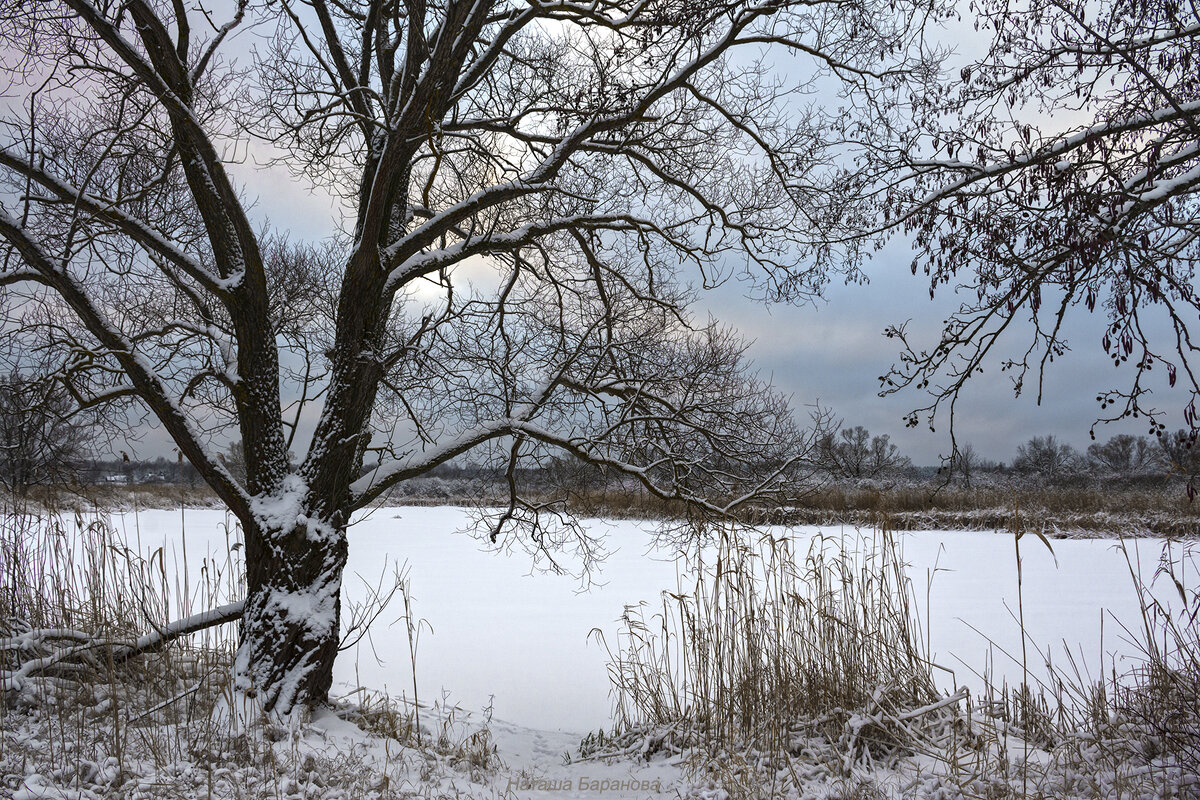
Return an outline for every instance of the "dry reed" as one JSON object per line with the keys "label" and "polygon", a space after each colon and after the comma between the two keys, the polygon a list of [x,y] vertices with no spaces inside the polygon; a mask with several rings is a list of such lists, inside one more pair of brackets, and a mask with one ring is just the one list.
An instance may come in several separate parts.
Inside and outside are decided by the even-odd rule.
{"label": "dry reed", "polygon": [[865,537],[856,531],[839,538],[818,537],[797,553],[797,542],[785,535],[723,527],[712,541],[687,553],[688,568],[677,593],[664,593],[660,608],[627,607],[622,636],[609,668],[616,698],[617,727],[668,726],[686,719],[709,751],[738,748],[784,753],[793,747],[797,722],[822,726],[830,737],[842,736],[853,713],[866,709],[891,715],[932,703],[937,695],[912,611],[913,597],[897,542],[886,530]]}

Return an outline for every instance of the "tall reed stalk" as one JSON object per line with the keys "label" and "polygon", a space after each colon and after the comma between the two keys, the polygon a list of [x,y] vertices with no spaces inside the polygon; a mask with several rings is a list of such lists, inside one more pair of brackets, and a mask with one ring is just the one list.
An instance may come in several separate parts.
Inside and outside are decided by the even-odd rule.
{"label": "tall reed stalk", "polygon": [[895,712],[925,705],[938,697],[913,612],[913,594],[897,542],[889,531],[847,532],[838,537],[820,536],[809,541],[778,532],[760,533],[726,526],[709,542],[688,552],[679,591],[664,594],[656,610],[646,605],[627,607],[619,645],[609,667],[616,698],[615,718],[619,728],[687,722],[696,726],[710,746],[747,746],[777,752],[788,748],[790,727],[798,720],[822,719],[840,728],[852,712],[865,708]]}
{"label": "tall reed stalk", "polygon": [[[0,676],[17,676],[20,664],[81,643],[91,649],[48,670],[7,682],[5,699],[16,708],[44,704],[53,709],[49,726],[60,735],[53,743],[60,752],[59,764],[83,743],[103,735],[102,748],[122,763],[131,749],[161,767],[210,746],[221,733],[212,723],[210,709],[228,686],[235,634],[231,626],[209,628],[176,641],[154,653],[126,661],[113,660],[113,646],[165,628],[181,601],[177,580],[182,568],[162,546],[147,554],[130,547],[107,515],[101,512],[8,506],[0,512]],[[194,589],[213,604],[228,603],[242,591],[240,549],[231,546],[226,553],[205,558],[200,584],[182,589],[184,598]],[[93,725],[93,734],[71,727]]]}

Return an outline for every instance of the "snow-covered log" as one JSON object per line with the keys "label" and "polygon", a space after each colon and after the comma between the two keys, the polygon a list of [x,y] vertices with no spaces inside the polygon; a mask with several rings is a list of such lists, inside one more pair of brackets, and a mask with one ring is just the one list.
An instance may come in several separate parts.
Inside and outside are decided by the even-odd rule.
{"label": "snow-covered log", "polygon": [[[158,650],[177,639],[202,630],[239,619],[245,604],[239,601],[182,618],[132,640],[122,640],[77,630],[57,628],[29,628],[0,639],[0,691],[19,691],[30,679],[49,674],[63,673],[70,674],[101,665],[117,665],[144,654]],[[4,627],[16,629],[18,621],[12,620]]]}

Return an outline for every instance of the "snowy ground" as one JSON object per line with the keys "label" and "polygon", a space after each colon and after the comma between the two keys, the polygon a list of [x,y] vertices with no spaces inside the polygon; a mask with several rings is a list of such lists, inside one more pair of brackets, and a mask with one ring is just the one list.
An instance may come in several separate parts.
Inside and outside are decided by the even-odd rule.
{"label": "snowy ground", "polygon": [[[416,616],[428,622],[419,635],[416,661],[420,701],[447,702],[476,713],[490,704],[496,718],[537,729],[581,734],[609,726],[610,706],[605,651],[588,633],[598,627],[613,644],[623,606],[644,601],[656,606],[662,590],[677,588],[677,569],[672,553],[650,549],[649,523],[589,521],[590,529],[603,530],[611,553],[591,590],[582,592],[574,577],[531,572],[527,556],[494,554],[469,534],[470,518],[466,510],[449,507],[402,507],[375,510],[352,527],[345,595],[359,598],[394,566],[408,564]],[[1020,682],[1022,666],[1004,653],[1020,658],[1018,587],[1014,538],[1009,534],[957,531],[900,533],[934,661],[955,672],[941,679],[978,689],[982,683],[976,674],[990,668],[994,681]],[[1064,663],[1064,646],[1097,677],[1136,652],[1125,629],[1138,624],[1138,605],[1125,556],[1111,539],[1052,540],[1053,554],[1033,535],[1021,539],[1025,627],[1030,632],[1029,664],[1033,678],[1044,673],[1033,644],[1048,650],[1056,664]],[[169,564],[182,553],[181,523],[185,527],[190,577],[199,587],[201,560],[212,553],[225,553],[227,516],[216,510],[177,511],[143,511],[114,519],[147,552],[165,546]],[[402,608],[397,601],[375,624],[369,640],[340,656],[334,679],[348,690],[357,685],[412,697],[410,662]],[[1164,549],[1160,539],[1127,540],[1128,551],[1148,583]],[[854,537],[853,529],[798,528],[794,536]],[[1183,575],[1186,584],[1196,586],[1197,575]]]}
{"label": "snowy ground", "polygon": [[[376,510],[353,526],[345,596],[352,605],[402,565],[409,571],[414,614],[423,620],[415,654],[424,743],[416,750],[362,731],[372,725],[355,706],[320,714],[305,725],[292,720],[260,737],[262,753],[205,751],[178,744],[180,724],[152,711],[137,716],[134,741],[174,743],[176,757],[129,762],[130,754],[112,751],[108,715],[91,715],[87,735],[66,737],[51,704],[8,717],[0,746],[0,797],[8,790],[15,799],[134,797],[359,798],[604,798],[632,800],[650,797],[719,798],[668,748],[647,759],[632,751],[613,761],[579,758],[582,735],[610,726],[606,652],[589,633],[598,628],[613,645],[624,606],[644,601],[656,608],[662,591],[678,589],[677,562],[671,552],[651,548],[650,525],[632,522],[588,522],[613,551],[588,592],[572,577],[531,573],[525,556],[492,553],[467,531],[471,516],[461,508],[404,507]],[[955,671],[941,673],[945,687],[982,684],[974,673],[990,670],[993,680],[1021,680],[1020,645],[1016,546],[1010,534],[945,531],[900,534],[934,661]],[[1035,645],[1049,651],[1061,669],[1064,647],[1096,677],[1138,653],[1130,641],[1140,615],[1126,555],[1107,540],[1055,540],[1053,553],[1034,536],[1021,539],[1023,605],[1032,678],[1044,673]],[[890,788],[886,795],[947,798],[994,793],[1015,780],[1008,754],[973,776],[945,784],[934,768],[966,758],[976,764],[988,748],[975,743],[963,752],[957,726],[934,722],[936,755],[919,751],[885,768],[859,765],[847,776],[837,742],[814,739],[787,769],[805,771],[797,798],[880,796],[854,793],[856,775]],[[237,570],[221,572],[237,536],[231,518],[213,510],[127,512],[112,519],[130,545],[149,557],[160,550],[165,574],[177,576],[176,605],[196,611],[223,601]],[[404,710],[414,694],[403,604],[398,597],[357,649],[342,653],[334,678],[349,700],[367,710],[359,686],[407,699],[392,706]],[[1168,775],[1151,785],[1167,787],[1169,796],[1200,797],[1200,778],[1135,754],[1099,769],[1051,766],[1050,752],[1028,753],[1046,763],[1045,784],[1054,796],[1111,796],[1149,767]],[[1125,543],[1134,568],[1149,582],[1164,550],[1161,541],[1142,539]],[[798,528],[788,535],[858,540],[854,529]],[[56,735],[61,738],[55,767],[38,766]],[[990,739],[1020,753],[1005,723]],[[981,742],[992,722],[979,716],[971,736]],[[481,770],[474,755],[495,747],[495,757]],[[1196,587],[1196,574],[1181,574],[1186,589]],[[121,692],[146,692],[137,682]]]}

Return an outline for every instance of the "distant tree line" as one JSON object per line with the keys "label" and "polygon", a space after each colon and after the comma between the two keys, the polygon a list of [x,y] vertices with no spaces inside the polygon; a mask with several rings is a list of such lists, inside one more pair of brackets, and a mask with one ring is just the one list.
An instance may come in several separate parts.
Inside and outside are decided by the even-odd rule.
{"label": "distant tree line", "polygon": [[[1182,429],[1173,433],[1165,431],[1156,436],[1117,434],[1103,442],[1093,443],[1083,453],[1052,434],[1033,437],[1018,446],[1015,456],[1009,464],[987,457],[969,443],[960,444],[937,472],[938,477],[968,488],[983,475],[1015,477],[1049,484],[1082,480],[1127,480],[1172,476],[1185,479],[1192,486],[1200,475],[1200,450],[1195,433]],[[873,436],[864,426],[848,426],[827,434],[820,441],[820,464],[827,476],[835,480],[898,478],[921,479],[930,476],[899,451],[886,434]]]}
{"label": "distant tree line", "polygon": [[[874,435],[862,425],[843,427],[821,436],[815,456],[817,469],[829,480],[950,480],[968,488],[984,475],[1016,477],[1047,483],[1084,479],[1134,479],[1172,475],[1190,479],[1200,475],[1200,447],[1185,430],[1157,437],[1118,434],[1081,452],[1053,434],[1033,437],[1018,446],[1015,457],[1008,463],[984,456],[970,443],[962,444],[941,470],[918,466],[892,442],[888,434]],[[181,483],[198,486],[199,474],[187,463],[159,457],[151,460],[95,459],[82,461],[75,472],[82,483],[127,482],[132,484]],[[441,498],[457,497],[506,480],[505,472],[490,465],[450,462],[439,466],[405,488],[404,495]],[[527,486],[568,487],[576,491],[597,491],[620,483],[601,468],[568,456],[558,456],[521,471],[520,479]],[[239,446],[231,445],[221,456],[232,471],[243,469]]]}
{"label": "distant tree line", "polygon": [[1128,478],[1168,474],[1179,476],[1191,480],[1200,474],[1200,448],[1195,447],[1197,434],[1180,430],[1173,433],[1163,432],[1154,438],[1124,434],[1115,435],[1105,442],[1092,444],[1082,453],[1051,435],[1034,437],[1020,446],[1012,465],[1014,471],[1051,480],[1070,476],[1093,475],[1097,477]]}
{"label": "distant tree line", "polygon": [[[1024,479],[1049,484],[1089,480],[1128,480],[1175,476],[1194,486],[1200,474],[1200,451],[1196,434],[1188,431],[1162,432],[1155,437],[1118,434],[1081,452],[1053,434],[1033,437],[1019,445],[1010,465],[984,456],[970,443],[960,444],[938,471],[917,467],[885,434],[874,435],[862,425],[838,425],[823,417],[812,454],[812,472],[832,481],[948,481],[968,489],[983,477]],[[0,377],[0,484],[21,498],[34,486],[78,484],[180,485],[195,487],[203,483],[199,471],[187,460],[162,456],[142,461],[120,450],[114,456],[98,457],[90,450],[87,426],[70,414],[70,403],[60,387],[12,375]],[[566,454],[518,468],[519,475],[509,475],[494,466],[451,461],[404,485],[402,496],[432,498],[488,497],[515,476],[527,487],[593,493],[625,485],[602,468]],[[234,475],[245,475],[245,458],[240,442],[233,442],[218,457]]]}
{"label": "distant tree line", "polygon": [[[1192,483],[1200,474],[1200,448],[1195,437],[1183,430],[1154,437],[1119,434],[1080,451],[1053,434],[1032,437],[1018,446],[1015,456],[1009,463],[988,457],[969,443],[960,444],[940,468],[916,466],[886,434],[874,435],[862,425],[836,427],[818,437],[814,468],[829,481],[912,482],[948,482],[967,489],[982,480],[1020,480],[1050,485],[1088,481],[1124,481],[1178,477]],[[542,466],[547,476],[555,476],[547,484],[574,486],[580,490],[596,490],[607,484],[602,470],[569,458],[557,458]],[[447,472],[441,485],[468,477],[463,472],[452,476]]]}

